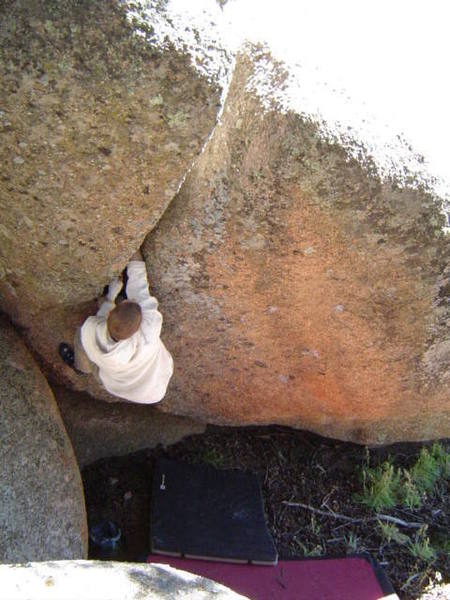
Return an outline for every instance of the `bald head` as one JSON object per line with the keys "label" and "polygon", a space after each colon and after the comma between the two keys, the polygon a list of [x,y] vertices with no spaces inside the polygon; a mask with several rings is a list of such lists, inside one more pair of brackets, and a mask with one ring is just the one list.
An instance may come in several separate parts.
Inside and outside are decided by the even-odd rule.
{"label": "bald head", "polygon": [[140,306],[135,302],[128,300],[126,300],[117,305],[109,314],[107,318],[107,323],[108,331],[112,338],[117,341],[127,339],[137,332],[140,326],[142,319],[142,314]]}

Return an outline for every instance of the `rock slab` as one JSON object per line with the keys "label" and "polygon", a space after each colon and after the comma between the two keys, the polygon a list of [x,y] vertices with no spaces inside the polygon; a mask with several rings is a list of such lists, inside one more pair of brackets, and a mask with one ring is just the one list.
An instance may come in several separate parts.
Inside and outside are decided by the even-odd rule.
{"label": "rock slab", "polygon": [[78,560],[35,563],[20,565],[0,565],[0,576],[2,583],[0,590],[0,600],[89,600],[95,597],[96,600],[170,600],[174,598],[182,598],[188,600],[206,600],[212,598],[216,600],[245,600],[245,597],[232,591],[224,586],[211,580],[164,565],[122,563],[116,562],[84,561]]}
{"label": "rock slab", "polygon": [[67,1],[20,1],[3,4],[0,32],[0,129],[4,140],[0,186],[0,306],[20,324],[51,377],[107,401],[118,402],[90,379],[80,377],[61,362],[57,350],[60,340],[70,342],[76,329],[96,309],[92,301],[112,275],[119,272],[150,229],[144,249],[152,288],[164,314],[163,340],[175,358],[175,373],[160,409],[210,423],[240,425],[279,423],[359,443],[377,444],[444,437],[450,435],[449,238],[445,238],[439,200],[405,173],[406,186],[379,178],[369,156],[357,161],[341,144],[323,137],[321,124],[303,118],[262,97],[260,83],[279,90],[288,76],[264,49],[250,48],[238,58],[220,123],[209,138],[217,113],[218,90],[194,72],[188,58],[169,45],[162,51],[152,43],[152,26],[127,19],[126,3],[96,0],[82,5]]}
{"label": "rock slab", "polygon": [[56,306],[76,305],[97,297],[112,277],[120,273],[145,236],[154,226],[176,192],[186,172],[201,149],[215,123],[218,106],[218,90],[199,76],[190,65],[190,58],[170,48],[162,52],[153,45],[151,28],[128,19],[126,2],[94,0],[90,2],[21,0],[0,5],[0,120],[2,173],[0,179],[0,307],[24,326],[30,326],[41,311]]}
{"label": "rock slab", "polygon": [[74,392],[60,386],[54,386],[53,390],[67,431],[72,443],[78,463],[82,467],[99,459],[114,456],[120,456],[160,445],[165,446],[176,443],[189,435],[204,433],[206,425],[188,418],[169,414],[159,411],[156,407],[127,403],[108,404],[91,397],[86,394]]}
{"label": "rock slab", "polygon": [[[205,150],[155,230],[148,235],[144,247],[150,279],[165,319],[164,334],[177,368],[162,409],[225,425],[283,424],[358,443],[378,444],[445,437],[450,434],[449,239],[445,237],[439,201],[419,186],[400,187],[394,182],[382,182],[372,169],[351,158],[341,145],[325,141],[318,125],[274,106],[265,107],[251,86],[260,61],[266,65],[273,59],[257,49],[238,58],[221,120]],[[283,85],[283,70],[272,61],[273,81],[270,86]]]}
{"label": "rock slab", "polygon": [[81,559],[87,557],[88,544],[86,515],[82,483],[74,454],[52,393],[44,377],[14,329],[3,318],[0,322],[0,375],[2,383],[0,391],[0,563],[66,559]]}

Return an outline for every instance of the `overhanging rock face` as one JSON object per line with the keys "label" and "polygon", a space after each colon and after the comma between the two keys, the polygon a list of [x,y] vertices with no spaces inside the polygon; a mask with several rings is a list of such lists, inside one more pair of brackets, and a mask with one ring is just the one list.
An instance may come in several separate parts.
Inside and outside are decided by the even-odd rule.
{"label": "overhanging rock face", "polygon": [[219,97],[218,90],[199,77],[190,65],[190,58],[172,49],[156,50],[149,27],[133,25],[127,18],[126,4],[112,0],[78,3],[66,0],[57,3],[33,1],[5,2],[1,8],[0,45],[0,116],[2,176],[0,182],[0,307],[26,327],[46,317],[48,307],[76,305],[98,296],[113,275],[118,274],[146,235],[156,223],[175,193],[186,171],[201,149],[215,123]]}
{"label": "overhanging rock face", "polygon": [[448,392],[450,344],[447,336],[448,310],[448,243],[443,233],[439,203],[426,192],[383,183],[354,160],[349,160],[343,148],[322,141],[314,124],[303,121],[298,115],[263,109],[259,100],[248,89],[254,66],[248,57],[239,57],[220,125],[180,192],[144,245],[150,278],[164,314],[166,342],[174,357],[176,369],[163,409],[216,423],[232,425],[279,423],[307,429],[329,436],[370,444],[445,436],[450,433]]}
{"label": "overhanging rock face", "polygon": [[449,436],[449,247],[438,200],[424,190],[381,181],[370,167],[365,168],[336,143],[325,142],[315,123],[257,98],[250,85],[259,63],[267,65],[273,90],[283,83],[283,72],[269,56],[254,50],[238,57],[221,121],[209,140],[219,109],[219,91],[192,68],[190,58],[171,46],[155,46],[151,23],[130,21],[126,3],[94,1],[82,6],[65,0],[61,2],[14,2],[3,10],[0,32],[2,90],[0,96],[3,170],[0,185],[0,308],[19,324],[50,377],[102,400],[118,402],[90,377],[80,377],[59,360],[58,342],[72,340],[77,327],[98,308],[94,301],[112,275],[118,274],[149,231],[144,247],[151,288],[160,300],[164,318],[163,339],[175,358],[175,375],[160,409],[206,422],[235,425],[279,423],[365,444]]}

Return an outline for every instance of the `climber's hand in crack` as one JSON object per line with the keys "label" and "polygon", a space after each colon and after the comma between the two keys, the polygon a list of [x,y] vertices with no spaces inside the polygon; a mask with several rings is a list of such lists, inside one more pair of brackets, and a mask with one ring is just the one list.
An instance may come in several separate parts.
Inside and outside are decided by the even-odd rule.
{"label": "climber's hand in crack", "polygon": [[[131,262],[136,261],[145,262],[140,248],[139,247],[130,259],[130,263],[129,261],[128,265],[129,267]],[[148,290],[150,293],[150,285],[147,277],[147,284]],[[128,272],[128,267],[127,269],[127,274]]]}
{"label": "climber's hand in crack", "polygon": [[106,299],[111,302],[114,302],[116,298],[122,289],[123,285],[123,282],[121,277],[116,277],[109,283],[108,288],[108,292],[106,296]]}
{"label": "climber's hand in crack", "polygon": [[99,309],[105,302],[114,304],[117,297],[121,291],[123,287],[123,281],[121,277],[115,277],[109,284],[107,287],[107,291],[106,295],[103,295],[97,299],[97,304]]}

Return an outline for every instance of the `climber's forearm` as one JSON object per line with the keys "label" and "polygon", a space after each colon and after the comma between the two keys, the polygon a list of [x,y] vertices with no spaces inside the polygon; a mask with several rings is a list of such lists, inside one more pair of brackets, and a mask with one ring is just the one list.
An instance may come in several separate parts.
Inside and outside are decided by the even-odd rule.
{"label": "climber's forearm", "polygon": [[110,301],[104,296],[102,296],[98,301],[99,309],[97,312],[97,316],[104,316],[106,317],[109,312],[115,307],[115,303]]}

